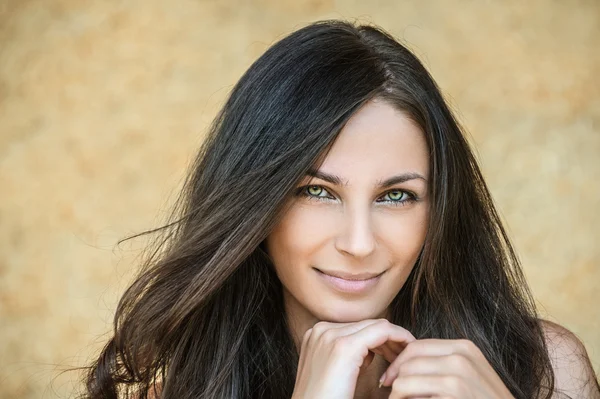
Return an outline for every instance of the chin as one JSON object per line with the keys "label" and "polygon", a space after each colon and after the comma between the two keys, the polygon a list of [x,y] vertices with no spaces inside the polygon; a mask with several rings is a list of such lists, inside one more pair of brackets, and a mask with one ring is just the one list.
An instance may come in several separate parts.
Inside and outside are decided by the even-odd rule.
{"label": "chin", "polygon": [[374,319],[383,317],[383,311],[379,312],[374,311],[375,306],[364,306],[368,304],[354,304],[346,302],[342,302],[344,303],[332,304],[313,313],[322,321],[338,323],[346,323],[357,322],[368,319]]}

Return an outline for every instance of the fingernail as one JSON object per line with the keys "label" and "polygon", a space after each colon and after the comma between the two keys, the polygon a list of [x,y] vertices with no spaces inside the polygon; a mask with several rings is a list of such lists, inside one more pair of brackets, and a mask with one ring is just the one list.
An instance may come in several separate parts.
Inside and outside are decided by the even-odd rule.
{"label": "fingernail", "polygon": [[379,388],[381,388],[383,384],[386,377],[386,373],[384,371],[384,373],[379,380]]}

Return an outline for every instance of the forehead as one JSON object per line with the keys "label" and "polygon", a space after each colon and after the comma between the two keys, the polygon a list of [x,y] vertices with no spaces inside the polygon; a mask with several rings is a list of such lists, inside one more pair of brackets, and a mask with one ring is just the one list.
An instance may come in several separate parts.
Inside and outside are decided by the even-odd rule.
{"label": "forehead", "polygon": [[352,116],[342,130],[319,168],[323,171],[340,175],[352,182],[353,178],[368,177],[384,178],[391,174],[410,171],[419,173],[428,179],[429,153],[423,131],[403,112],[381,100],[371,100]]}

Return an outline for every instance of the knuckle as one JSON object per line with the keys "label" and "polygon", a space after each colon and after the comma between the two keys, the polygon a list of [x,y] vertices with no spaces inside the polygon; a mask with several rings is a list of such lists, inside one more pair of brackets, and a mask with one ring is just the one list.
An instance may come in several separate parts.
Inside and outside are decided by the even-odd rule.
{"label": "knuckle", "polygon": [[329,323],[325,322],[320,321],[322,322],[317,322],[312,328],[314,334],[318,336],[321,336],[323,333],[329,329],[328,324]]}
{"label": "knuckle", "polygon": [[321,334],[321,338],[324,342],[329,343],[330,343],[334,342],[336,338],[336,334],[334,330],[330,329],[327,330],[326,330]]}
{"label": "knuckle", "polygon": [[395,393],[399,393],[402,391],[403,383],[403,382],[400,377],[394,380],[392,384],[392,392]]}
{"label": "knuckle", "polygon": [[402,355],[406,358],[410,358],[415,356],[419,353],[421,345],[420,341],[415,341],[408,343],[402,353]]}
{"label": "knuckle", "polygon": [[470,362],[464,356],[457,354],[452,354],[454,355],[449,355],[448,360],[450,364],[453,369],[461,370],[465,370],[470,368]]}
{"label": "knuckle", "polygon": [[392,323],[388,320],[384,318],[381,318],[377,320],[377,324],[381,325],[383,327],[387,327],[392,325]]}
{"label": "knuckle", "polygon": [[303,338],[303,342],[309,341],[308,340],[312,334],[312,329],[313,328],[309,329],[304,333]]}
{"label": "knuckle", "polygon": [[470,340],[466,339],[460,339],[459,342],[460,347],[464,350],[468,352],[473,352],[471,351],[477,350],[477,348],[474,343]]}
{"label": "knuckle", "polygon": [[396,366],[397,367],[397,371],[399,375],[408,375],[410,374],[414,371],[415,367],[414,362],[413,360],[409,360],[407,361],[402,363]]}
{"label": "knuckle", "polygon": [[463,391],[463,382],[459,377],[455,376],[443,376],[442,378],[442,382],[443,386],[445,386],[448,392],[450,392],[455,395],[457,394],[461,394]]}
{"label": "knuckle", "polygon": [[322,330],[326,328],[328,323],[323,321],[318,321],[320,322],[315,323],[313,327],[313,329],[318,330],[318,331]]}
{"label": "knuckle", "polygon": [[485,358],[482,351],[480,349],[475,343],[470,340],[466,339],[460,340],[461,349],[464,351],[464,352],[472,357],[477,358]]}

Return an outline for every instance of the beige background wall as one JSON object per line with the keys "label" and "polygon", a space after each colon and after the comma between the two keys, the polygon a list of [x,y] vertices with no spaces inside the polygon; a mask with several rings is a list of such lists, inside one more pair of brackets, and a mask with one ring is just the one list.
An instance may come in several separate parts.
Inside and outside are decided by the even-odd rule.
{"label": "beige background wall", "polygon": [[205,130],[228,91],[252,61],[279,37],[312,21],[325,18],[347,18],[380,24],[413,48],[431,70],[471,134],[489,184],[517,248],[543,314],[575,331],[586,344],[598,372],[600,364],[600,173],[600,7],[599,1],[366,1],[288,0],[284,1],[124,0],[0,0],[0,398],[65,398],[76,389],[76,373],[57,375],[62,368],[84,364],[105,340],[117,298],[128,282],[143,240],[115,247],[117,239],[153,226],[165,216],[170,196],[175,192]]}

